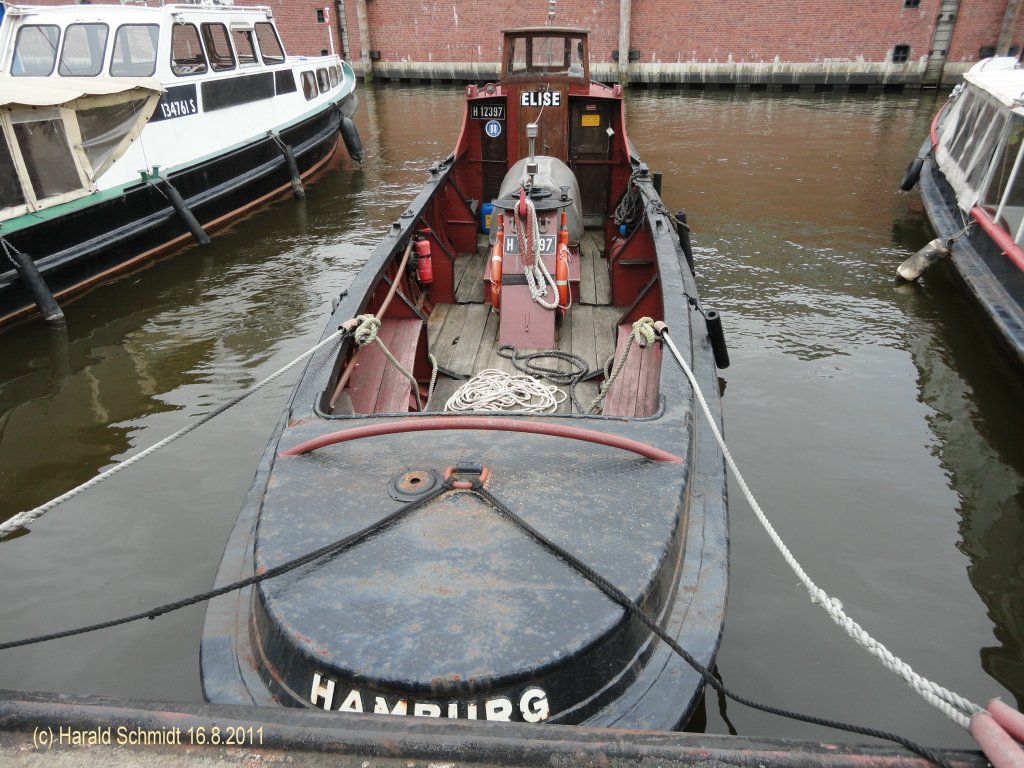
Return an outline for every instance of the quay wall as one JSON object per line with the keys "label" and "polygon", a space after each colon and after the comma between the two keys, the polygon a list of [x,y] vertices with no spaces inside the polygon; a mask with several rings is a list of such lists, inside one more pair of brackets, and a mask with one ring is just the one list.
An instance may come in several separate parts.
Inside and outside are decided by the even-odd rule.
{"label": "quay wall", "polygon": [[[1011,52],[1024,47],[1024,13],[1016,12],[1017,0],[775,0],[733,0],[723,3],[695,0],[557,0],[555,24],[590,29],[592,72],[598,80],[620,81],[618,60],[620,12],[623,2],[630,10],[628,82],[703,87],[782,90],[810,87],[822,89],[914,88],[938,84],[926,71],[933,44],[942,45],[941,85],[954,85],[965,70],[996,48],[1004,21],[1009,20]],[[386,80],[485,81],[498,78],[501,28],[544,25],[548,3],[544,0],[521,3],[483,3],[473,0],[235,0],[236,4],[270,5],[289,54],[316,55],[333,49],[351,61],[358,74]],[[948,42],[937,42],[936,31],[946,20]],[[363,51],[359,22],[364,16],[367,41]],[[28,0],[40,4],[61,4],[69,0]]]}
{"label": "quay wall", "polygon": [[[736,87],[772,87],[833,85],[837,87],[899,86],[918,87],[922,82],[939,18],[941,0],[905,0],[814,0],[734,0],[724,3],[690,0],[631,0],[629,82]],[[476,3],[463,0],[344,0],[346,49],[358,73],[364,70],[357,14],[364,9],[369,32],[368,55],[371,75],[384,79],[473,80],[496,78],[500,48],[498,30],[509,27],[540,25],[545,23],[547,3],[535,0],[527,4]],[[980,57],[983,48],[996,46],[1009,0],[961,0],[955,14],[942,81],[951,84]],[[591,29],[591,60],[595,74],[603,80],[619,80],[618,52],[620,0],[557,0],[555,24]],[[1018,14],[1011,41],[1019,48],[1024,41],[1024,14]],[[903,62],[896,46],[909,47]]]}

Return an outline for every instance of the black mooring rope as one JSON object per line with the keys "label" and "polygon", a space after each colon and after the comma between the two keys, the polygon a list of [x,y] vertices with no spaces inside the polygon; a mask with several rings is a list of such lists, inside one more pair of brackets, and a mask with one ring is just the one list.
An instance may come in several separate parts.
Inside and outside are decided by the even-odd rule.
{"label": "black mooring rope", "polygon": [[446,482],[435,490],[359,531],[302,556],[293,559],[264,572],[200,594],[125,617],[69,630],[19,640],[0,643],[0,650],[29,645],[88,633],[125,624],[146,618],[154,619],[161,615],[187,607],[276,577],[319,559],[339,554],[353,547],[431,501],[450,489],[450,483]]}
{"label": "black mooring rope", "polygon": [[[818,717],[759,703],[731,691],[712,673],[683,648],[622,591],[585,563],[540,533],[482,486],[478,480],[470,480],[471,490],[514,524],[593,584],[608,597],[634,615],[688,664],[717,692],[743,705],[778,716],[897,743],[944,768],[953,768],[950,764],[932,750],[900,735],[873,728]],[[433,491],[359,531],[309,553],[293,559],[264,572],[206,592],[136,614],[92,625],[0,644],[0,651],[88,633],[144,619],[154,619],[161,615],[271,579],[322,558],[339,554],[353,547],[454,488],[450,478]]]}
{"label": "black mooring rope", "polygon": [[[570,399],[580,413],[585,411],[576,395],[576,385],[589,374],[589,368],[585,360],[577,355],[559,350],[552,350],[527,353],[520,353],[515,346],[507,344],[497,348],[497,354],[511,361],[517,369],[528,375],[547,379],[557,385],[570,386]],[[537,359],[564,360],[573,370],[568,371],[536,364]]]}
{"label": "black mooring rope", "polygon": [[952,768],[949,764],[932,750],[900,735],[865,726],[855,725],[779,708],[754,701],[731,691],[710,671],[681,646],[622,591],[585,563],[559,546],[527,523],[506,505],[495,497],[477,481],[473,481],[473,489],[479,496],[532,538],[565,562],[610,598],[635,616],[699,674],[705,682],[721,694],[743,705],[774,715],[893,742],[901,745],[944,768]]}

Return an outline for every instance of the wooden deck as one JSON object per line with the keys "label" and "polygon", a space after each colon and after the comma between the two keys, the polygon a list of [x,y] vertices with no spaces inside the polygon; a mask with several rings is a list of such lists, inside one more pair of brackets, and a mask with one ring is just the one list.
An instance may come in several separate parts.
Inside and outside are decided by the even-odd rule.
{"label": "wooden deck", "polygon": [[[487,368],[493,368],[510,373],[517,372],[511,361],[497,354],[499,316],[484,302],[484,270],[487,263],[488,246],[486,236],[481,236],[477,254],[460,256],[455,265],[456,304],[435,306],[428,324],[430,347],[442,368],[469,377]],[[606,263],[601,257],[600,233],[588,231],[581,242],[580,267],[580,299],[556,326],[557,349],[580,356],[587,364],[590,371],[600,370],[615,350],[617,325],[624,308],[610,306],[611,291]],[[427,410],[443,410],[445,403],[464,381],[440,375]],[[577,384],[576,393],[585,410],[597,392],[599,385],[595,380]],[[568,368],[567,364],[552,359],[539,362],[544,366]],[[558,412],[570,412],[571,403],[568,399],[558,408]],[[522,353],[538,351],[522,349]],[[561,387],[567,394],[569,387]]]}

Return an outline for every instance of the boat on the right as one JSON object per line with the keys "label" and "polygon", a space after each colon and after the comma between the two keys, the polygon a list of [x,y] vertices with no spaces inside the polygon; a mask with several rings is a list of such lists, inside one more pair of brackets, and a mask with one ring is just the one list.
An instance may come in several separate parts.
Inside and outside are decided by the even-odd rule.
{"label": "boat on the right", "polygon": [[1024,69],[1015,58],[1003,57],[981,61],[970,70],[932,122],[930,133],[903,178],[901,189],[910,190],[918,181],[924,207],[940,242],[933,241],[933,252],[947,249],[953,267],[979,306],[1011,360],[1024,369],[1024,167]]}

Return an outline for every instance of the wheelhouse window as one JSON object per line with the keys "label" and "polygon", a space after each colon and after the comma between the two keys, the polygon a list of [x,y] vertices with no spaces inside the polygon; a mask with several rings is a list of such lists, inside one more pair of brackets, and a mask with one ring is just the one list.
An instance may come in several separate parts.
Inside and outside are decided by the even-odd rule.
{"label": "wheelhouse window", "polygon": [[558,76],[583,78],[584,72],[584,61],[583,38],[575,36],[540,36],[511,37],[508,42],[506,69],[509,77],[542,77]]}
{"label": "wheelhouse window", "polygon": [[132,24],[121,26],[116,30],[109,75],[117,77],[145,77],[155,74],[159,31],[158,25],[147,25]]}
{"label": "wheelhouse window", "polygon": [[231,36],[237,58],[240,65],[246,65],[257,64],[258,60],[253,31],[248,28],[233,27],[231,29]]}
{"label": "wheelhouse window", "polygon": [[203,50],[197,28],[191,24],[177,24],[173,26],[172,39],[171,62],[172,72],[178,76],[184,76],[205,73],[208,69],[206,57]]}
{"label": "wheelhouse window", "polygon": [[63,76],[80,77],[90,77],[98,75],[102,71],[109,29],[106,24],[91,23],[87,24],[70,24],[66,30],[57,73]]}
{"label": "wheelhouse window", "polygon": [[235,68],[235,61],[226,26],[221,23],[202,23],[202,34],[211,67],[215,71],[227,71]]}
{"label": "wheelhouse window", "polygon": [[273,25],[267,22],[259,22],[255,24],[255,32],[261,55],[264,63],[270,65],[283,63],[285,60],[285,54],[276,30]]}
{"label": "wheelhouse window", "polygon": [[55,25],[26,25],[19,30],[12,59],[11,74],[15,76],[47,76],[53,73],[61,30]]}

